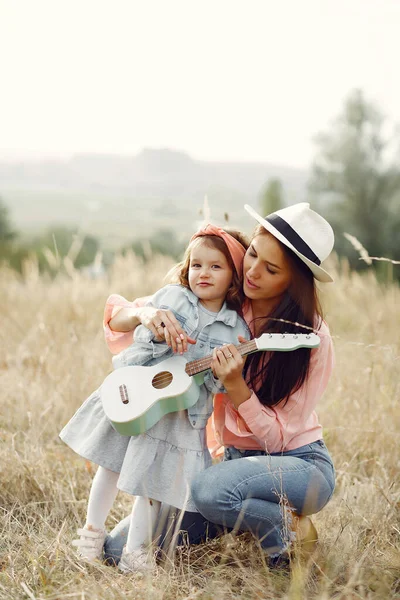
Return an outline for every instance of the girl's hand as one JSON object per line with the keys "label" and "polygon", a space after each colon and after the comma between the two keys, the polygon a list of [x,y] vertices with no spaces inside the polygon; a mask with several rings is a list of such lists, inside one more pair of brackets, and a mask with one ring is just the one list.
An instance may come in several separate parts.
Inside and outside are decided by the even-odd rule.
{"label": "girl's hand", "polygon": [[165,341],[172,349],[174,353],[178,353],[182,354],[187,351],[187,344],[194,344],[197,342],[189,337],[180,325],[172,311],[148,306],[138,309],[137,315],[143,325],[152,331],[158,341]]}

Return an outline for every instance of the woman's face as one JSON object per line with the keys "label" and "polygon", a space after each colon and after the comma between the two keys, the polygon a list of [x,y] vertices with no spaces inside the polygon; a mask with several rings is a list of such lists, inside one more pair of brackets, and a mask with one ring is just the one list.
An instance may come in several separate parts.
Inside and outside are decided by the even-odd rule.
{"label": "woman's face", "polygon": [[267,232],[254,237],[245,255],[243,265],[244,280],[243,289],[246,296],[253,301],[264,304],[267,311],[275,307],[280,301],[284,293],[289,287],[291,280],[291,270],[289,261],[282,249],[280,244],[272,234]]}

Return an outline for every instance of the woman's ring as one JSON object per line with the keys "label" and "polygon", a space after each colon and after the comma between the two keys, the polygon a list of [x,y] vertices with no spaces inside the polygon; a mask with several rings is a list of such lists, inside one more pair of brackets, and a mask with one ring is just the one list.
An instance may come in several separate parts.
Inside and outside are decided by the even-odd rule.
{"label": "woman's ring", "polygon": [[233,357],[234,356],[230,353],[228,353],[227,356],[228,359]]}

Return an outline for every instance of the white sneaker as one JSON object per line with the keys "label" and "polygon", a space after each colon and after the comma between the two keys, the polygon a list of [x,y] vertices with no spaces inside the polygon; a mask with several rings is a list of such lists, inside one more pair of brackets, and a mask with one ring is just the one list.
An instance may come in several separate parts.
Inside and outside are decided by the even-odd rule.
{"label": "white sneaker", "polygon": [[126,546],[124,546],[118,568],[122,573],[133,573],[142,575],[154,573],[156,567],[156,563],[153,549],[143,546],[131,552],[127,552]]}
{"label": "white sneaker", "polygon": [[78,555],[90,562],[103,559],[103,549],[106,533],[104,530],[93,529],[85,527],[76,531],[80,538],[72,541],[72,545],[78,547]]}

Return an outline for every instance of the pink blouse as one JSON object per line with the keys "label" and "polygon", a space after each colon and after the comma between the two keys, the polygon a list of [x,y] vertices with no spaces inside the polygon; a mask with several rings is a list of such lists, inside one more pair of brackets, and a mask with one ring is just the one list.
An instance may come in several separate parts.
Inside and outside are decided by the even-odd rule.
{"label": "pink blouse", "polygon": [[[308,378],[298,391],[291,395],[285,405],[270,407],[262,405],[254,391],[248,400],[244,402],[236,409],[226,394],[217,394],[214,399],[213,424],[207,427],[208,444],[214,455],[218,454],[221,446],[234,446],[240,449],[262,449],[270,453],[291,450],[310,443],[322,438],[322,428],[319,423],[315,408],[327,385],[334,365],[334,354],[332,341],[327,324],[323,321],[317,333],[321,339],[319,347],[311,351],[311,360]],[[110,329],[108,322],[122,308],[142,307],[148,298],[143,298],[130,302],[121,296],[113,294],[109,297],[105,307],[103,323],[106,341],[111,352],[118,353],[132,343],[132,332],[116,332]],[[249,310],[244,316],[249,324],[253,318]]]}

